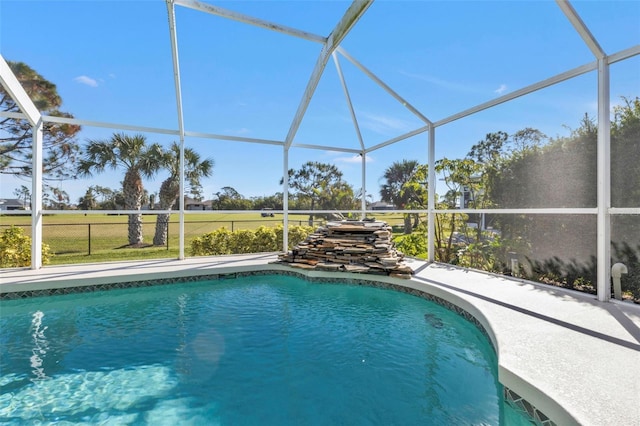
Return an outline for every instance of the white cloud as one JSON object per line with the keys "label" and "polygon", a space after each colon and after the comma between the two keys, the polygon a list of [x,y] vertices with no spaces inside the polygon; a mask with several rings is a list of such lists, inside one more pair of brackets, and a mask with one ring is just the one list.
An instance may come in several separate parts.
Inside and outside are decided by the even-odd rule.
{"label": "white cloud", "polygon": [[501,96],[507,89],[507,86],[505,84],[501,84],[498,89],[497,89],[493,92]]}
{"label": "white cloud", "polygon": [[459,83],[442,79],[437,77],[425,74],[421,74],[411,73],[404,71],[400,70],[399,73],[406,76],[414,79],[421,80],[439,87],[449,90],[458,91],[458,92],[475,93],[479,91],[477,89],[467,84]]}
{"label": "white cloud", "polygon": [[365,113],[360,114],[361,118],[359,122],[360,126],[382,135],[396,135],[410,131],[414,129],[408,121],[388,116],[363,112]]}
{"label": "white cloud", "polygon": [[224,132],[225,134],[234,135],[238,135],[238,136],[250,134],[251,132],[251,130],[243,127],[244,128],[234,129],[225,129]]}
{"label": "white cloud", "polygon": [[[343,156],[335,157],[333,160],[334,162],[339,163],[357,164],[361,164],[362,160],[360,155],[355,155],[351,156]],[[366,163],[370,163],[373,162],[373,158],[371,156],[367,156],[366,159]]]}
{"label": "white cloud", "polygon": [[87,76],[82,75],[75,78],[74,77],[74,81],[78,82],[78,83],[86,85],[92,87],[98,87],[98,81],[94,79]]}

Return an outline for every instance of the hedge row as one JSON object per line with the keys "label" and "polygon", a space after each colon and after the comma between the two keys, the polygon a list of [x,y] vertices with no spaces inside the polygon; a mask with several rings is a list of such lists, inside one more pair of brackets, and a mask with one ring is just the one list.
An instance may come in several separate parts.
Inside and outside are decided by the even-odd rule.
{"label": "hedge row", "polygon": [[[203,235],[192,240],[191,245],[191,256],[198,256],[234,254],[270,252],[282,251],[284,227],[280,225],[274,228],[270,227],[261,226],[255,230],[242,230],[230,231],[224,227],[212,232]],[[307,226],[290,226],[288,234],[288,247],[290,249],[305,239],[314,231],[314,228]]]}

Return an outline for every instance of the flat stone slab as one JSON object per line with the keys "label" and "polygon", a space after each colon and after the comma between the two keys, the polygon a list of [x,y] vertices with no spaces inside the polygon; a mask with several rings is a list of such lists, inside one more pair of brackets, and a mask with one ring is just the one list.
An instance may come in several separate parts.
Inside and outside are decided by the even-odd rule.
{"label": "flat stone slab", "polygon": [[400,278],[412,273],[412,269],[403,264],[404,255],[395,249],[395,245],[391,239],[391,228],[386,222],[376,221],[372,222],[364,221],[334,221],[320,227],[313,233],[289,252],[279,256],[279,262],[293,265],[301,263],[307,265],[311,264],[310,260],[316,260],[315,267],[319,270],[378,274],[386,273]]}

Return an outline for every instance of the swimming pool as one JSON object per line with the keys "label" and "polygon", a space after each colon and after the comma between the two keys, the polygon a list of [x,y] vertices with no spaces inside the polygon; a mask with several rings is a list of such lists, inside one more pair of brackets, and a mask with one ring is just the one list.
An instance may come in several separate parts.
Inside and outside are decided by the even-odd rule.
{"label": "swimming pool", "polygon": [[486,337],[475,326],[449,310],[421,298],[378,288],[311,282],[290,276],[268,275],[230,279],[2,302],[2,338],[0,418],[9,423],[48,422],[134,424],[485,424],[530,424],[503,401],[501,387],[496,378],[496,357]]}

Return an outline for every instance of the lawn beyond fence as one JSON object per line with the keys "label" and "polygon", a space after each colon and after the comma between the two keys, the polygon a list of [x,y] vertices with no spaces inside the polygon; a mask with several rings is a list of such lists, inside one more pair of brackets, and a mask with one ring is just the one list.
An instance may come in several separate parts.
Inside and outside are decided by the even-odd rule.
{"label": "lawn beyond fence", "polygon": [[[151,245],[155,231],[155,216],[143,214],[143,235],[146,246],[142,248],[128,248],[128,215],[49,215],[44,217],[43,230],[43,243],[48,245],[52,254],[50,265],[103,262],[108,261],[155,259],[164,258],[177,258],[179,254],[179,223],[177,215],[173,215],[169,224],[167,244],[161,247]],[[255,213],[236,214],[213,213],[209,215],[195,215],[185,221],[185,251],[188,256],[191,241],[195,238],[224,227],[231,231],[243,229],[254,230],[261,226],[274,227],[283,224],[282,217],[264,218]],[[0,220],[0,232],[12,225],[23,228],[25,235],[31,236],[31,218],[27,216],[17,216],[1,215]],[[308,225],[308,215],[289,215],[289,226]],[[312,226],[319,226],[325,222],[317,219]],[[396,220],[401,221],[401,216]]]}

